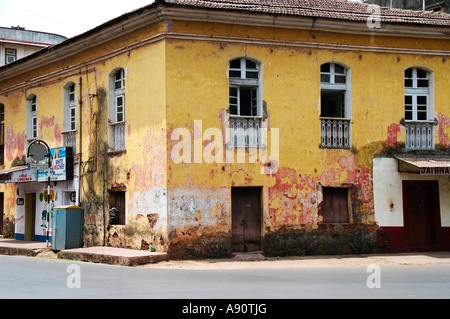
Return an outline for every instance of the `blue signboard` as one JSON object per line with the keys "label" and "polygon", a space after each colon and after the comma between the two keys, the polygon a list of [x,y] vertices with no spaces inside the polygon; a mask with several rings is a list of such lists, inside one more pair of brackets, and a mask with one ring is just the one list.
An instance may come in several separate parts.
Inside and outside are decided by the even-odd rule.
{"label": "blue signboard", "polygon": [[[60,147],[62,148],[49,149],[52,156],[52,161],[50,177],[50,181],[64,181],[73,179],[73,160],[72,147]],[[48,169],[44,170],[38,170],[38,182],[44,182],[48,181]]]}

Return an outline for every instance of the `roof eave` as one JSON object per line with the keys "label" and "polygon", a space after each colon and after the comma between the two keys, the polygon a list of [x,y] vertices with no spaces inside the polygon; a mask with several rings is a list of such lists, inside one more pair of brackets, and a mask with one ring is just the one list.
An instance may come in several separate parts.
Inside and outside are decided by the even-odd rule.
{"label": "roof eave", "polygon": [[161,9],[157,7],[158,1],[147,6],[123,15],[107,22],[86,32],[66,40],[54,46],[44,48],[23,58],[17,60],[9,64],[0,67],[0,78],[6,80],[17,75],[55,62],[74,55],[88,49],[102,44],[156,22],[162,20]]}

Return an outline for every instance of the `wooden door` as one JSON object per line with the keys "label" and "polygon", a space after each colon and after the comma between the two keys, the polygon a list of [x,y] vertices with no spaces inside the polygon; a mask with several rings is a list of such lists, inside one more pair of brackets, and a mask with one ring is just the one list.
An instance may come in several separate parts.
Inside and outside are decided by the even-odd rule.
{"label": "wooden door", "polygon": [[323,187],[323,200],[321,206],[321,214],[323,217],[323,223],[349,223],[348,197],[348,188],[343,188]]}
{"label": "wooden door", "polygon": [[125,213],[126,209],[125,196],[125,192],[123,191],[114,191],[109,193],[109,207],[110,209],[114,207],[118,210],[118,215],[116,221],[111,224],[124,225],[125,225]]}
{"label": "wooden door", "polygon": [[27,241],[34,241],[35,239],[35,227],[36,205],[36,195],[35,193],[31,193],[29,194],[25,194],[25,219],[24,240]]}
{"label": "wooden door", "polygon": [[232,250],[236,252],[257,251],[261,250],[261,188],[257,187],[232,187]]}
{"label": "wooden door", "polygon": [[410,250],[424,249],[428,250],[433,248],[431,247],[436,244],[436,205],[439,205],[436,202],[437,182],[413,182],[404,181],[403,186],[405,225],[406,224]]}

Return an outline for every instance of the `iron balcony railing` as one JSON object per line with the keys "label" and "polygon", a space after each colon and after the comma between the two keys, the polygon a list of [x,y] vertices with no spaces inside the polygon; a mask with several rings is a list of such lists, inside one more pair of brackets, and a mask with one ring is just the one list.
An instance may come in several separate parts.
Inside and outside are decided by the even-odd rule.
{"label": "iron balcony railing", "polygon": [[75,130],[71,130],[69,131],[64,131],[62,132],[63,138],[63,142],[65,147],[72,147],[73,149],[73,154],[76,154],[76,141],[77,131]]}
{"label": "iron balcony railing", "polygon": [[323,148],[350,148],[350,131],[351,119],[341,118],[321,117],[321,142],[320,146]]}
{"label": "iron balcony railing", "polygon": [[408,150],[431,150],[434,148],[433,135],[433,128],[437,123],[434,121],[418,121],[412,122],[404,121],[405,133],[405,148]]}
{"label": "iron balcony railing", "polygon": [[120,122],[110,123],[112,130],[113,137],[114,139],[111,146],[112,147],[112,151],[121,151],[125,150],[125,121]]}
{"label": "iron balcony railing", "polygon": [[252,147],[258,148],[261,144],[261,118],[247,117],[230,117],[229,121],[230,135],[230,145],[233,147],[241,147],[245,148]]}

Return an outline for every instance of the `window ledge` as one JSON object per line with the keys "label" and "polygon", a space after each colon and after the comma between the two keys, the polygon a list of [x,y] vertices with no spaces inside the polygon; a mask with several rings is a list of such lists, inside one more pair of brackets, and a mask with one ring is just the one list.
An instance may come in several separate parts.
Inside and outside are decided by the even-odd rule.
{"label": "window ledge", "polygon": [[403,117],[400,122],[401,125],[404,126],[410,124],[434,124],[435,126],[438,125],[438,120],[436,118],[433,120],[405,120]]}
{"label": "window ledge", "polygon": [[319,117],[320,120],[336,120],[349,121],[353,122],[353,119],[352,118],[348,118],[334,117]]}
{"label": "window ledge", "polygon": [[61,132],[62,134],[66,134],[75,133],[77,132],[77,129],[73,130],[66,130]]}
{"label": "window ledge", "polygon": [[232,118],[241,118],[246,119],[244,118],[255,119],[261,119],[264,117],[262,116],[255,116],[237,115],[229,114],[229,117]]}
{"label": "window ledge", "polygon": [[121,155],[126,153],[126,149],[122,150],[115,150],[109,149],[107,153],[108,155],[113,156],[121,156]]}
{"label": "window ledge", "polygon": [[319,146],[320,149],[330,149],[347,150],[351,150],[351,147],[349,146],[325,146],[321,144]]}
{"label": "window ledge", "polygon": [[124,121],[117,122],[113,122],[109,120],[108,121],[110,126],[124,125],[126,122]]}
{"label": "window ledge", "polygon": [[241,146],[227,145],[226,148],[227,150],[242,149],[250,150],[251,149],[255,149],[255,150],[259,149],[263,150],[267,150],[267,147],[265,145],[257,146]]}

